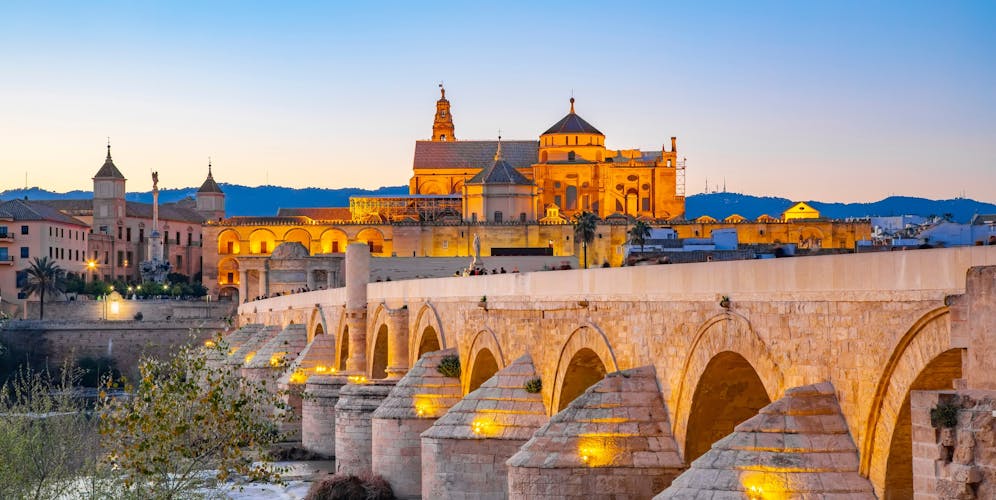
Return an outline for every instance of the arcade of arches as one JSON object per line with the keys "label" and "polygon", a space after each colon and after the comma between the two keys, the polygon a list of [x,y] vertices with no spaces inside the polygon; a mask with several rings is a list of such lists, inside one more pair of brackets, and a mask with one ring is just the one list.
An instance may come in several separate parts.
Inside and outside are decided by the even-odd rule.
{"label": "arcade of arches", "polygon": [[[740,262],[565,272],[513,277],[501,276],[367,284],[363,309],[409,310],[399,328],[382,326],[383,318],[367,317],[365,367],[371,378],[385,377],[394,334],[405,341],[404,359],[413,364],[426,353],[447,347],[458,352],[463,370],[459,392],[465,397],[510,366],[507,361],[528,355],[542,384],[540,394],[547,418],[570,407],[572,402],[609,373],[652,365],[666,418],[660,420],[686,467],[737,426],[770,404],[777,404],[788,389],[827,382],[855,450],[854,476],[870,482],[879,498],[909,498],[914,490],[913,443],[917,414],[910,411],[910,391],[949,390],[954,386],[996,390],[996,370],[978,370],[994,340],[990,325],[996,323],[990,298],[996,288],[996,273],[978,276],[970,271],[996,262],[996,249],[968,248],[799,259],[788,262]],[[286,318],[310,317],[320,299],[326,325],[340,324],[336,363],[340,370],[347,368],[350,330],[344,327],[346,294],[301,294],[241,306],[240,323],[286,324]],[[718,290],[731,298],[725,305],[715,298]],[[560,277],[565,290],[549,288]],[[489,308],[477,307],[485,294]],[[792,273],[788,280],[772,270]]]}

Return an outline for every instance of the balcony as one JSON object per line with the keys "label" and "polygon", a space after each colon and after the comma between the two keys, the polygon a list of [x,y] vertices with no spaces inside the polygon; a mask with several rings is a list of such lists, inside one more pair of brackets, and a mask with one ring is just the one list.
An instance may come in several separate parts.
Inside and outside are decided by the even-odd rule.
{"label": "balcony", "polygon": [[14,261],[14,257],[12,256],[0,256],[0,266],[8,265],[12,265]]}
{"label": "balcony", "polygon": [[12,243],[14,240],[14,233],[6,232],[4,233],[0,233],[0,244],[8,243]]}

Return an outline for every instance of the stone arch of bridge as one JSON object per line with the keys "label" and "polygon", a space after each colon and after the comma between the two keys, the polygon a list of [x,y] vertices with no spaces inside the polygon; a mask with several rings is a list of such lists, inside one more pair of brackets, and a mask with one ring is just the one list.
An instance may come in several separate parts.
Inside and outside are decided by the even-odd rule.
{"label": "stone arch of bridge", "polygon": [[372,379],[381,379],[386,377],[386,369],[388,362],[388,337],[396,333],[391,331],[388,310],[385,304],[381,302],[376,308],[368,324],[368,333],[366,341],[367,363],[367,376]]}
{"label": "stone arch of bridge", "polygon": [[328,331],[326,319],[323,310],[319,307],[314,307],[310,315],[310,318],[307,324],[308,340],[309,344],[316,336],[324,334]]}
{"label": "stone arch of bridge", "polygon": [[340,315],[336,331],[337,331],[335,363],[336,370],[340,372],[345,371],[346,361],[349,356],[349,331],[346,319],[347,314],[343,310]]}
{"label": "stone arch of bridge", "polygon": [[607,372],[614,372],[619,370],[615,354],[604,332],[594,325],[588,324],[574,330],[561,348],[556,368],[550,405],[548,411],[551,415],[564,408],[588,387],[604,377]]}
{"label": "stone arch of bridge", "polygon": [[414,334],[409,337],[409,366],[413,366],[423,354],[444,348],[446,344],[442,326],[438,313],[431,304],[426,303],[419,310],[412,330]]}
{"label": "stone arch of bridge", "polygon": [[489,328],[484,328],[475,334],[465,358],[467,362],[463,371],[462,384],[463,394],[465,395],[475,390],[485,381],[506,366],[506,360],[495,332]]}
{"label": "stone arch of bridge", "polygon": [[697,386],[710,363],[718,354],[729,351],[740,356],[752,367],[762,384],[769,400],[775,400],[783,389],[783,378],[780,368],[774,360],[766,344],[754,330],[746,318],[729,310],[709,318],[698,327],[692,341],[686,358],[677,377],[678,381],[677,388],[672,394],[672,399],[676,397],[674,405],[674,434],[677,441],[683,448],[686,442],[689,419]]}
{"label": "stone arch of bridge", "polygon": [[884,367],[873,397],[861,442],[860,473],[870,478],[879,498],[900,498],[903,493],[912,491],[912,475],[911,462],[911,441],[909,425],[909,394],[911,390],[936,390],[952,388],[953,380],[961,377],[961,349],[952,349],[950,334],[950,309],[941,306],[921,316],[899,340]]}

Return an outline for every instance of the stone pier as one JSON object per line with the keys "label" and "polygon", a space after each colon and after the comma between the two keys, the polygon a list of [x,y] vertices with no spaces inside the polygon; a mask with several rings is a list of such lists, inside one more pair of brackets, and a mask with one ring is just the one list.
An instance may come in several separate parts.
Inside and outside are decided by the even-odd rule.
{"label": "stone pier", "polygon": [[347,384],[347,378],[342,375],[313,375],[308,378],[305,388],[305,395],[302,402],[302,447],[308,451],[322,457],[330,458],[335,456],[336,434],[336,414],[335,407],[339,400],[342,387]]}
{"label": "stone pier", "polygon": [[421,434],[426,430],[441,416],[461,399],[462,392],[459,379],[446,377],[438,372],[437,368],[442,357],[458,354],[455,348],[426,353],[397,384],[372,416],[372,457],[373,471],[382,476],[390,483],[397,497],[403,499],[421,498]]}
{"label": "stone pier", "polygon": [[249,380],[264,381],[268,391],[275,394],[277,390],[277,380],[280,376],[306,347],[307,343],[307,332],[304,325],[296,324],[290,324],[271,339],[261,345],[251,359],[247,360],[242,368],[242,376]]}
{"label": "stone pier", "polygon": [[472,498],[486,500],[500,500],[508,497],[508,482],[505,462],[547,421],[546,410],[540,393],[529,393],[524,388],[525,382],[537,376],[531,357],[524,354],[482,384],[480,388],[467,395],[426,431],[422,435],[422,497],[426,499],[453,499]]}
{"label": "stone pier", "polygon": [[858,473],[858,451],[849,433],[832,385],[825,383],[788,389],[784,397],[761,409],[759,414],[736,426],[734,433],[714,443],[711,449],[693,462],[689,470],[678,477],[667,490],[656,496],[654,500],[698,498],[839,498],[875,500],[871,483]]}
{"label": "stone pier", "polygon": [[667,487],[684,468],[673,437],[654,368],[648,366],[609,374],[584,392],[535,433],[507,463],[508,469],[509,497],[520,499],[583,499],[595,496],[618,499],[647,499]]}
{"label": "stone pier", "polygon": [[372,472],[372,428],[371,424],[372,414],[388,395],[397,380],[374,380],[362,383],[348,383],[340,389],[339,400],[335,407],[335,444],[336,472],[354,475],[366,474]]}

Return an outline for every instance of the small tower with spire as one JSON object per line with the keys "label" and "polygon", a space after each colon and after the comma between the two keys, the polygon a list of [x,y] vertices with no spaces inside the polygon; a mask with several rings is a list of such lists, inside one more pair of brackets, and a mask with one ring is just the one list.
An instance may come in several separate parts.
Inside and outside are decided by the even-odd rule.
{"label": "small tower with spire", "polygon": [[217,221],[225,218],[225,195],[213,177],[212,170],[212,163],[209,157],[208,164],[208,172],[207,177],[196,193],[196,210],[204,217],[205,221]]}
{"label": "small tower with spire", "polygon": [[126,179],[112,161],[110,140],[108,138],[106,160],[93,178],[93,232],[100,234],[115,235],[117,226],[119,222],[123,223],[126,216],[126,206],[125,195]]}
{"label": "small tower with spire", "polygon": [[455,141],[455,130],[450,109],[450,104],[445,95],[445,88],[441,82],[439,86],[441,94],[441,98],[436,102],[436,111],[434,119],[432,141],[437,142]]}

